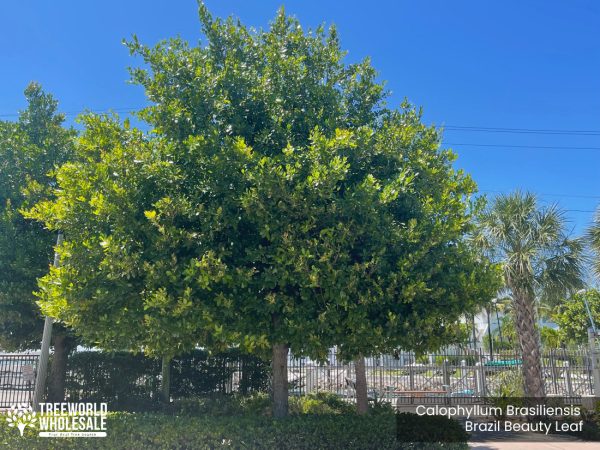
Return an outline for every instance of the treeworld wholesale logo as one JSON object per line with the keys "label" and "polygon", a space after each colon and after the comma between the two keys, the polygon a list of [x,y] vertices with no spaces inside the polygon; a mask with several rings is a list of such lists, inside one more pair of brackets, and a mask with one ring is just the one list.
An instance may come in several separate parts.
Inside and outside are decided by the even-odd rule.
{"label": "treeworld wholesale logo", "polygon": [[27,404],[13,404],[6,418],[9,427],[14,427],[18,429],[22,437],[27,426],[34,427],[37,421],[36,412]]}
{"label": "treeworld wholesale logo", "polygon": [[106,437],[107,403],[41,403],[39,415],[27,404],[18,404],[12,405],[6,419],[9,426],[17,428],[23,437],[26,427],[38,428],[40,437]]}

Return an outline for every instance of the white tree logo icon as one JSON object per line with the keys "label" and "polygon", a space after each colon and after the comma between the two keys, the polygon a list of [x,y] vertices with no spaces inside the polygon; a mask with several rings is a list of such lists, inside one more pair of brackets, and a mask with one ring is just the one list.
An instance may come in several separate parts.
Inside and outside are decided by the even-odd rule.
{"label": "white tree logo icon", "polygon": [[24,403],[22,404],[15,404],[11,406],[10,411],[7,415],[7,421],[9,427],[17,427],[22,437],[24,433],[24,430],[27,426],[34,427],[37,420],[36,413],[28,404]]}

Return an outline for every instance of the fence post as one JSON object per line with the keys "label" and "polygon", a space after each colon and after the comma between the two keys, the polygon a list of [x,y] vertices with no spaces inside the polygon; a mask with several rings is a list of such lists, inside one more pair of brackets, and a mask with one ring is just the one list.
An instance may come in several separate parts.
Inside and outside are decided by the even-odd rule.
{"label": "fence post", "polygon": [[485,387],[482,383],[483,379],[481,372],[483,371],[483,367],[481,362],[477,362],[475,366],[475,372],[474,370],[476,391],[478,396],[485,396]]}
{"label": "fence post", "polygon": [[414,390],[414,367],[412,361],[409,365],[409,382],[410,390]]}
{"label": "fence post", "polygon": [[572,397],[573,395],[572,383],[571,376],[571,371],[570,364],[568,360],[567,359],[564,363],[565,373],[565,380],[566,384],[567,394],[568,397]]}
{"label": "fence post", "polygon": [[311,367],[306,366],[306,381],[305,379],[306,395],[307,395],[312,393],[314,389],[314,379],[313,377],[314,369]]}
{"label": "fence post", "polygon": [[591,364],[593,383],[594,392],[594,396],[600,397],[600,350],[596,343],[596,334],[593,328],[588,328],[588,335],[590,351]]}
{"label": "fence post", "polygon": [[450,385],[450,375],[448,365],[449,363],[447,359],[444,359],[442,366],[443,381],[444,385],[449,387]]}
{"label": "fence post", "polygon": [[[556,394],[558,394],[558,380],[555,353],[554,349],[551,349],[549,354],[548,355],[550,362],[551,376],[554,392]],[[542,356],[542,361],[543,359],[543,354]]]}
{"label": "fence post", "polygon": [[380,355],[378,358],[379,381],[379,384],[380,392],[384,393],[383,392],[385,391],[384,380],[384,374],[385,360],[383,355]]}

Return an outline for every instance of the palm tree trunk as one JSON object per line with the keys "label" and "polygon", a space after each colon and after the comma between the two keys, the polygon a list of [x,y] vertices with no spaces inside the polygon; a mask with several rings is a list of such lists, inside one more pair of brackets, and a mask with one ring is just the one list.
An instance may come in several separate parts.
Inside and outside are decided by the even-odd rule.
{"label": "palm tree trunk", "polygon": [[515,293],[514,299],[515,305],[515,319],[518,337],[522,355],[525,397],[541,398],[545,396],[545,389],[541,361],[540,345],[535,325],[534,299],[532,295],[528,295],[520,293]]}
{"label": "palm tree trunk", "polygon": [[356,392],[357,412],[359,414],[368,414],[368,399],[367,384],[366,375],[365,360],[363,356],[359,355],[355,360],[355,371],[356,379],[355,388]]}

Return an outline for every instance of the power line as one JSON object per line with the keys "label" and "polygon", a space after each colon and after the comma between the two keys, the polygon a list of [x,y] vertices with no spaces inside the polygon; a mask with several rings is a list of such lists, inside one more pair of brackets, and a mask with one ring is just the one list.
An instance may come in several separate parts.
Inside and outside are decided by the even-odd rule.
{"label": "power line", "polygon": [[600,130],[577,130],[555,129],[543,129],[521,128],[491,127],[465,126],[452,125],[441,126],[444,130],[453,131],[484,132],[482,133],[505,133],[528,134],[574,135],[587,136],[600,136]]}
{"label": "power line", "polygon": [[[536,195],[540,196],[561,197],[567,197],[587,199],[600,199],[600,195],[577,194],[555,193],[537,193],[536,191]],[[483,192],[499,193],[503,193],[506,191],[487,189],[481,189],[478,191]]]}
{"label": "power line", "polygon": [[[485,127],[467,126],[450,125],[443,127],[444,130],[463,131],[468,131],[500,133],[550,134],[579,135],[584,136],[600,136],[600,130],[572,130],[550,129],[513,128],[495,127]],[[511,148],[536,149],[569,150],[600,150],[600,147],[557,146],[514,145],[494,144],[466,143],[450,143],[446,142],[445,145],[467,146],[476,147]],[[84,113],[92,113],[99,114],[115,112],[116,113],[133,113],[138,111],[142,108],[120,107],[121,108],[101,109],[88,109],[77,111],[65,111],[60,113],[68,116],[78,115]],[[7,113],[5,114],[0,114],[0,117],[8,118],[11,117],[19,117],[19,113]]]}
{"label": "power line", "polygon": [[[142,108],[111,108],[109,109],[86,109],[78,111],[61,111],[57,112],[66,116],[71,116],[78,115],[84,113],[91,113],[100,114],[113,112],[130,113],[137,112]],[[0,117],[18,117],[21,115],[18,113],[12,113],[8,114],[0,114]]]}
{"label": "power line", "polygon": [[[590,196],[563,194],[548,194],[540,193],[536,192],[535,194],[540,197],[549,196],[570,197],[579,198],[600,199],[600,196],[596,196],[588,195]],[[594,210],[572,209],[560,209],[565,212],[586,213],[595,213],[598,211]],[[505,191],[495,190],[483,189],[479,189],[478,192],[481,193],[494,193],[501,194]]]}
{"label": "power line", "polygon": [[[491,133],[543,134],[581,135],[584,136],[600,136],[600,130],[583,130],[563,129],[543,128],[545,129],[527,128],[501,127],[475,126],[456,125],[440,125],[445,131],[461,131]],[[100,113],[115,112],[135,112],[149,105],[135,108],[127,107],[121,107],[106,109],[85,109],[78,111],[64,111],[63,114],[68,115],[75,115],[86,112]],[[19,113],[3,113],[0,117],[18,117]]]}
{"label": "power line", "polygon": [[467,146],[482,147],[509,148],[516,148],[539,149],[544,149],[567,150],[600,150],[600,147],[584,147],[562,146],[547,146],[525,145],[515,145],[493,144],[464,143],[451,143],[447,142],[443,145]]}

